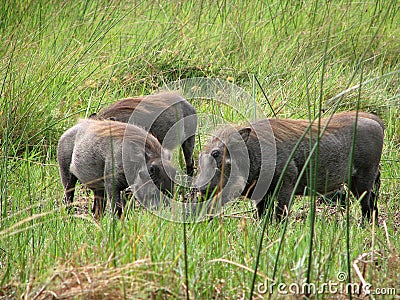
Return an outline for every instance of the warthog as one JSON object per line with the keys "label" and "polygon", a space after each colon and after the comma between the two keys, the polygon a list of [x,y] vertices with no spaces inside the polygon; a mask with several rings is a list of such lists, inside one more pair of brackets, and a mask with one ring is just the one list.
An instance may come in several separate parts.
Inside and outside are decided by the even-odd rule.
{"label": "warthog", "polygon": [[195,141],[195,135],[197,124],[197,117],[195,108],[185,99],[175,92],[163,92],[157,94],[141,97],[121,99],[117,101],[110,106],[102,110],[97,114],[92,114],[90,118],[108,119],[137,125],[144,128],[154,135],[166,149],[172,150],[181,144],[186,164],[186,171],[188,175],[192,176],[194,171],[193,152]]}
{"label": "warthog", "polygon": [[103,216],[107,198],[112,199],[112,209],[121,217],[125,201],[119,193],[130,186],[137,197],[160,197],[159,188],[164,192],[173,192],[173,182],[170,178],[175,176],[175,169],[169,161],[162,160],[162,150],[161,145],[157,139],[143,129],[133,125],[119,122],[95,120],[83,120],[68,130],[61,136],[58,146],[58,158],[62,182],[65,189],[64,202],[69,206],[73,203],[74,191],[77,180],[89,187],[94,193],[94,202],[92,211],[96,217]]}
{"label": "warthog", "polygon": [[[292,193],[298,195],[304,195],[306,187],[319,193],[326,194],[336,190],[350,178],[350,190],[356,197],[361,199],[362,214],[363,218],[370,219],[373,211],[377,214],[376,197],[372,190],[375,181],[379,176],[379,165],[383,146],[384,128],[383,122],[375,115],[363,112],[352,111],[334,114],[331,119],[323,117],[318,130],[318,121],[313,122],[311,126],[307,120],[291,120],[269,119],[255,122],[248,127],[244,126],[225,128],[216,133],[199,157],[199,173],[195,180],[195,186],[198,192],[204,197],[212,192],[217,193],[221,192],[228,196],[222,199],[222,205],[233,198],[242,195],[258,201],[257,206],[258,215],[262,216],[266,207],[267,197],[271,195],[277,187],[279,178],[283,173],[280,189],[278,186],[276,216],[279,221],[286,215]],[[254,188],[259,181],[263,181],[264,189],[261,194],[259,189],[256,194]],[[322,132],[326,128],[319,140],[319,145],[312,154],[311,150],[317,141],[318,131]],[[315,176],[310,176],[310,165],[318,167]],[[260,177],[260,169],[266,166],[266,171]],[[306,164],[311,152],[311,164]],[[274,157],[276,152],[276,162],[267,156]],[[283,174],[286,163],[288,167]],[[246,162],[250,165],[246,166],[242,162]],[[228,184],[230,176],[232,184]],[[351,162],[350,157],[353,151]],[[294,150],[297,143],[298,147]]]}

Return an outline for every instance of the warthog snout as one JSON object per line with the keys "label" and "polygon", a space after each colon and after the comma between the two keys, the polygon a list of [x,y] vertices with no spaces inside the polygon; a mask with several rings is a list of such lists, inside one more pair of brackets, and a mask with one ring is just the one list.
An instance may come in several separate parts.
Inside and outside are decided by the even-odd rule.
{"label": "warthog snout", "polygon": [[220,148],[214,148],[201,154],[199,158],[199,167],[200,171],[199,175],[195,179],[194,184],[194,188],[198,196],[199,196],[205,199],[208,199],[213,196],[217,193],[224,187],[226,183],[227,175],[230,173],[229,152],[222,144]]}

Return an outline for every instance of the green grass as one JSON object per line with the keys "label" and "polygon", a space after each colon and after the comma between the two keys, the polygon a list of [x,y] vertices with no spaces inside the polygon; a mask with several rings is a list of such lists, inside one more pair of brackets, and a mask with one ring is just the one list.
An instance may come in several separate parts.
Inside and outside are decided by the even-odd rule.
{"label": "green grass", "polygon": [[[400,87],[400,8],[397,1],[235,1],[231,3],[224,1],[86,1],[48,2],[40,1],[3,1],[0,7],[0,33],[3,45],[0,49],[0,160],[0,299],[16,299],[22,297],[40,299],[57,295],[67,298],[185,298],[187,291],[191,299],[249,297],[263,220],[255,220],[247,202],[228,209],[227,216],[204,223],[183,225],[163,220],[137,206],[122,223],[108,215],[98,223],[86,212],[70,217],[61,205],[63,192],[56,159],[56,144],[62,132],[84,117],[119,98],[151,93],[166,83],[184,78],[207,77],[232,81],[255,97],[266,116],[306,118],[323,108],[328,110],[335,106],[340,110],[359,109],[376,113],[386,122],[385,142],[382,160],[382,182],[379,206],[381,212],[380,227],[358,226],[362,211],[354,198],[349,209],[350,223],[346,223],[346,211],[318,204],[312,228],[309,197],[296,198],[282,241],[283,224],[267,224],[259,259],[254,298],[261,297],[257,286],[275,274],[275,282],[288,284],[308,281],[319,285],[331,281],[338,283],[337,272],[348,272],[350,256],[350,280],[360,284],[360,278],[354,271],[353,263],[364,253],[363,261],[358,264],[365,280],[374,288],[396,288],[400,294],[399,234],[400,184]],[[205,123],[200,142],[196,146],[196,154],[205,143],[204,134],[213,130],[213,122]],[[76,193],[84,208],[91,196],[81,187]],[[238,122],[243,120],[226,108],[221,114],[230,121]],[[193,101],[199,112],[207,113],[211,108],[198,101]],[[187,239],[185,260],[184,231]],[[317,297],[328,298],[333,295],[325,294]],[[275,288],[273,298],[280,296]],[[231,211],[243,211],[235,216]],[[346,240],[347,224],[349,236]]]}

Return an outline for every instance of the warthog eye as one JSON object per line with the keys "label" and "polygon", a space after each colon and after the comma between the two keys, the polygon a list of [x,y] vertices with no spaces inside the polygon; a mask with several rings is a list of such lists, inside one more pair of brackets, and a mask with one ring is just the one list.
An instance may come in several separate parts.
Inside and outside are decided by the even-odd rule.
{"label": "warthog eye", "polygon": [[221,153],[220,150],[214,150],[211,152],[211,156],[215,158],[219,157]]}

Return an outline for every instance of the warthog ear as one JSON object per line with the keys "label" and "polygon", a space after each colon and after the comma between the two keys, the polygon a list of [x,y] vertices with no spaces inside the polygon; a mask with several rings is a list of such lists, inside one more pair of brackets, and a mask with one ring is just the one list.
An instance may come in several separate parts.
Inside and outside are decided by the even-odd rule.
{"label": "warthog ear", "polygon": [[149,167],[148,168],[148,169],[150,176],[153,180],[159,176],[160,172],[160,168],[157,164],[151,163]]}
{"label": "warthog ear", "polygon": [[146,171],[142,169],[142,171],[141,169],[138,173],[138,176],[143,180],[147,178],[148,178],[147,175]]}
{"label": "warthog ear", "polygon": [[145,158],[146,162],[147,162],[152,159],[154,153],[153,152],[151,148],[146,144],[145,147]]}
{"label": "warthog ear", "polygon": [[247,142],[250,135],[252,129],[249,127],[245,127],[247,128],[243,128],[238,131],[239,135],[240,134],[242,138],[245,143]]}

